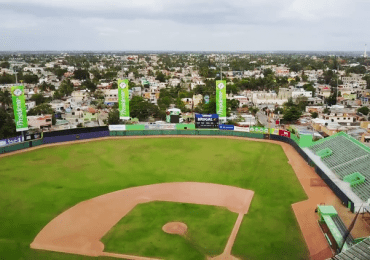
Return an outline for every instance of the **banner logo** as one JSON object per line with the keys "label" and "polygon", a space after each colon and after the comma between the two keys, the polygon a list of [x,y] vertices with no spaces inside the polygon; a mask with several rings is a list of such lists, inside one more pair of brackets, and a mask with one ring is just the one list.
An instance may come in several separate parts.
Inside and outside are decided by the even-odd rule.
{"label": "banner logo", "polygon": [[19,89],[15,89],[13,93],[15,96],[20,97],[18,96],[22,95],[23,91]]}
{"label": "banner logo", "polygon": [[223,83],[219,83],[218,86],[218,87],[221,91],[225,86]]}
{"label": "banner logo", "polygon": [[119,87],[123,89],[127,87],[127,84],[125,82],[122,82],[122,84],[121,82],[119,86],[121,86]]}

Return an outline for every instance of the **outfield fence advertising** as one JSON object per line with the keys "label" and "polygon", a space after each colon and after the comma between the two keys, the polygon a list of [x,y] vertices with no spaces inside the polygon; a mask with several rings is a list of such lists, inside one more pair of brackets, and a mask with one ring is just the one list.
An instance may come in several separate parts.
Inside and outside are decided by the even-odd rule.
{"label": "outfield fence advertising", "polygon": [[0,140],[0,147],[2,147],[12,145],[18,143],[20,143],[24,141],[22,137],[23,136],[16,136],[18,137],[13,137],[5,139]]}
{"label": "outfield fence advertising", "polygon": [[234,125],[228,125],[220,124],[219,127],[220,130],[234,130]]}

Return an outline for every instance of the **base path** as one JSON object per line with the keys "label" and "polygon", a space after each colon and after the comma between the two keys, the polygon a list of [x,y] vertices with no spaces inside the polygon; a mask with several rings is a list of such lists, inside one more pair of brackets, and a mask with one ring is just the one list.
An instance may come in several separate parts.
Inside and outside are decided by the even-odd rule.
{"label": "base path", "polygon": [[231,211],[239,214],[238,220],[234,227],[233,231],[226,246],[225,252],[229,254],[233,244],[243,216],[247,214],[254,192],[250,190],[229,186],[216,184],[192,182],[184,182],[180,183],[166,183],[135,187],[110,193],[82,202],[62,213],[46,225],[36,237],[32,243],[31,248],[78,254],[92,256],[99,256],[104,255],[132,259],[150,259],[148,258],[115,254],[103,252],[105,246],[100,240],[115,224],[138,204],[154,201],[164,201],[219,206],[225,207]]}

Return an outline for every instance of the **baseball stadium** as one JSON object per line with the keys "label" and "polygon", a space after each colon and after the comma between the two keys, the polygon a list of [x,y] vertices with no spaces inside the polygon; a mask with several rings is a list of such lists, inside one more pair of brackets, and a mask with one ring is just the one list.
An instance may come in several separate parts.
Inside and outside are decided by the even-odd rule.
{"label": "baseball stadium", "polygon": [[277,129],[223,130],[196,130],[194,124],[176,124],[172,130],[145,130],[144,126],[128,125],[122,130],[105,127],[72,129],[45,133],[41,138],[0,147],[1,200],[0,259],[252,259],[370,259],[369,197],[370,191],[369,148],[344,133],[313,142],[310,135],[297,136]]}

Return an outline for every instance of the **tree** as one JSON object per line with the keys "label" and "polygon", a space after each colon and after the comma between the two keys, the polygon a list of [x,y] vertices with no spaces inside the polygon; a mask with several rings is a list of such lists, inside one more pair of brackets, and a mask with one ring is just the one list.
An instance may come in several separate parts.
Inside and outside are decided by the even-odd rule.
{"label": "tree", "polygon": [[16,130],[15,124],[12,115],[13,111],[10,112],[12,113],[7,113],[7,112],[4,108],[0,108],[0,139],[2,139],[12,137],[17,135]]}
{"label": "tree", "polygon": [[254,115],[260,110],[256,107],[249,107],[248,110],[252,115]]}
{"label": "tree", "polygon": [[272,70],[273,69],[268,68],[264,70],[263,73],[264,77],[267,77],[268,75],[272,75],[273,77],[274,73]]}
{"label": "tree", "polygon": [[89,76],[89,72],[87,70],[83,70],[80,69],[76,70],[74,72],[74,78],[77,79],[82,80],[86,80],[90,78]]}
{"label": "tree", "polygon": [[[116,81],[112,83],[112,85],[111,89],[118,89],[118,83]],[[130,82],[129,85],[130,87]]]}
{"label": "tree", "polygon": [[54,73],[58,78],[60,81],[63,75],[64,76],[65,73],[69,71],[66,69],[62,69],[58,68],[54,70]]}
{"label": "tree", "polygon": [[31,74],[33,75],[24,75],[23,78],[24,82],[30,84],[35,84],[39,83],[39,79],[37,75]]}
{"label": "tree", "polygon": [[286,122],[293,122],[299,119],[302,114],[302,112],[295,106],[293,106],[286,109],[283,116],[283,120]]}
{"label": "tree", "polygon": [[312,96],[315,96],[316,89],[314,87],[311,83],[307,84],[304,84],[303,86],[304,90],[308,91],[312,91]]}
{"label": "tree", "polygon": [[84,81],[81,85],[81,87],[87,89],[91,91],[89,92],[95,92],[95,91],[97,88],[96,84],[95,84],[91,81],[89,80]]}
{"label": "tree", "polygon": [[1,62],[0,65],[1,68],[5,68],[9,69],[10,67],[10,63],[7,61],[3,61],[5,62]]}
{"label": "tree", "polygon": [[296,102],[297,108],[301,111],[305,111],[305,109],[307,104],[308,98],[303,96],[298,97],[296,98]]}
{"label": "tree", "polygon": [[44,81],[37,87],[42,91],[46,91],[55,90],[55,86],[49,83],[47,83]]}
{"label": "tree", "polygon": [[363,114],[364,115],[368,115],[370,111],[370,109],[367,107],[363,107],[365,106],[362,107],[357,110],[358,112]]}
{"label": "tree", "polygon": [[66,80],[64,80],[61,84],[58,90],[61,95],[64,96],[70,96],[71,94],[74,90],[74,86],[72,82],[68,79]]}
{"label": "tree", "polygon": [[313,112],[312,111],[311,116],[313,119],[318,117],[318,113],[317,112]]}
{"label": "tree", "polygon": [[54,114],[54,110],[52,108],[50,104],[49,104],[43,103],[45,104],[41,104],[33,108],[28,111],[27,115],[41,115],[50,114]]}
{"label": "tree", "polygon": [[119,124],[119,119],[120,121],[119,114],[119,110],[117,109],[113,109],[109,112],[108,117],[108,124]]}
{"label": "tree", "polygon": [[2,107],[4,110],[8,107],[9,107],[12,102],[11,93],[7,90],[4,91],[0,90],[0,102],[2,106]]}
{"label": "tree", "polygon": [[64,96],[59,92],[61,91],[57,90],[53,93],[53,99],[60,99]]}
{"label": "tree", "polygon": [[327,104],[330,106],[335,105],[337,102],[336,92],[333,93],[327,98],[326,99]]}
{"label": "tree", "polygon": [[158,72],[156,76],[156,80],[159,80],[161,82],[166,82],[166,77],[162,72]]}
{"label": "tree", "polygon": [[366,74],[363,78],[363,80],[366,80],[367,86],[367,87],[365,88],[370,89],[370,74]]}
{"label": "tree", "polygon": [[46,100],[46,99],[43,95],[42,93],[37,93],[33,95],[32,95],[30,99],[31,99],[31,100],[36,102],[36,105],[39,105],[45,102]]}
{"label": "tree", "polygon": [[239,108],[239,104],[240,102],[236,99],[230,99],[232,100],[227,100],[227,104],[228,108],[230,108],[232,110],[237,110],[235,109]]}
{"label": "tree", "polygon": [[6,73],[3,73],[0,77],[0,84],[8,84],[15,83],[15,77],[16,76],[12,75]]}
{"label": "tree", "polygon": [[150,116],[158,116],[159,112],[159,108],[155,105],[149,102],[143,98],[139,96],[133,96],[130,102],[130,113],[131,117],[136,117],[141,121],[145,120]]}

